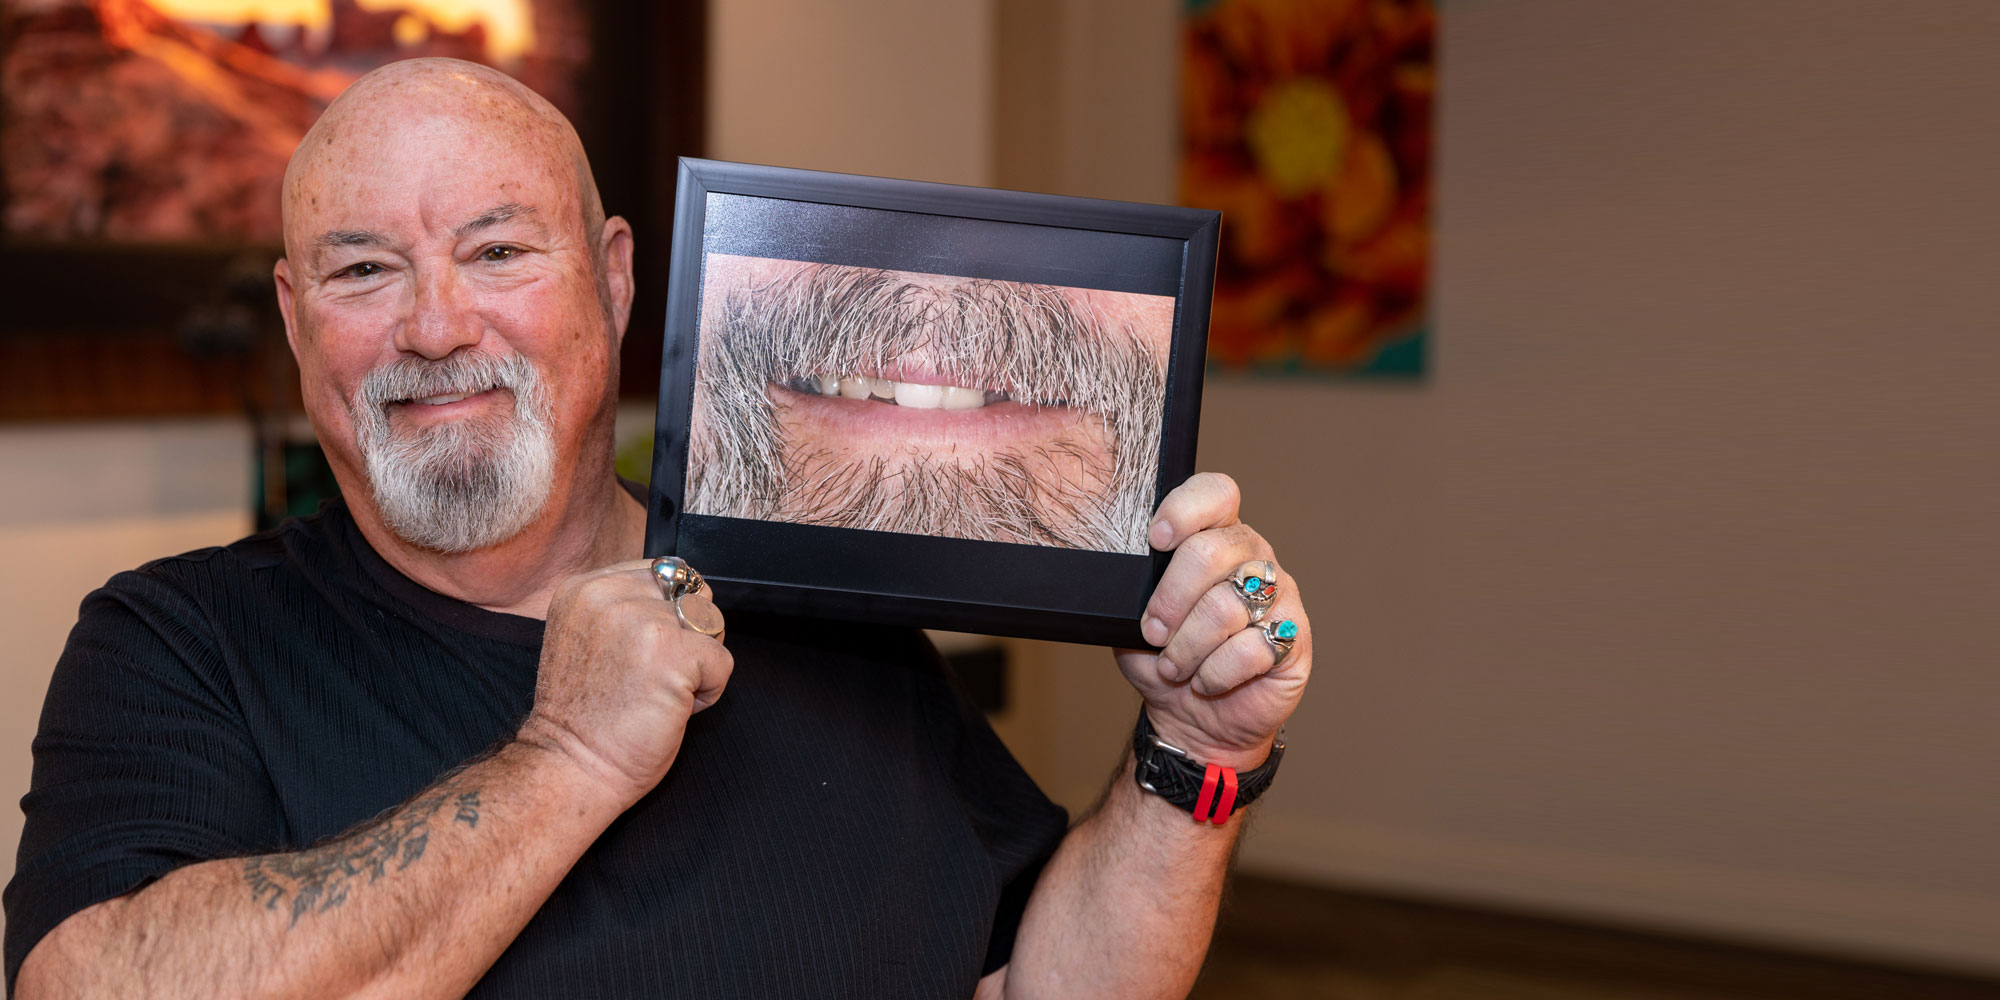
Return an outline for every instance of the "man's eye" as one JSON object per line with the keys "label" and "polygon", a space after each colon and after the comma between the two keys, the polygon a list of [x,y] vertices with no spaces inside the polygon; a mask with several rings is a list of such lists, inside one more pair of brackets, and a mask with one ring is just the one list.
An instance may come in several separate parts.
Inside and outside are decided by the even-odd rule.
{"label": "man's eye", "polygon": [[481,259],[489,261],[502,261],[510,259],[518,255],[520,251],[516,248],[510,246],[500,245],[487,248],[481,252]]}
{"label": "man's eye", "polygon": [[382,272],[384,268],[378,263],[365,261],[354,264],[335,272],[334,277],[347,277],[362,278],[369,277]]}

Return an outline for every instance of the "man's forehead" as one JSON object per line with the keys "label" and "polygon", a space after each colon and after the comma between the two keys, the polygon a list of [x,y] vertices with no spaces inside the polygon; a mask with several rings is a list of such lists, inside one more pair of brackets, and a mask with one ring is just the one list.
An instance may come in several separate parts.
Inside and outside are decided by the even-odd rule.
{"label": "man's forehead", "polygon": [[349,121],[328,134],[296,166],[287,194],[287,235],[312,240],[321,230],[376,229],[393,224],[435,231],[456,230],[504,205],[513,207],[487,223],[517,218],[554,226],[577,214],[577,177],[560,145],[546,136],[440,114],[408,117],[399,122]]}
{"label": "man's forehead", "polygon": [[288,167],[284,192],[285,233],[289,250],[303,250],[322,232],[398,222],[404,229],[450,230],[499,204],[514,203],[537,209],[546,226],[561,227],[560,217],[595,208],[595,194],[573,130],[552,106],[516,81],[485,67],[446,59],[420,59],[394,63],[366,75],[340,96],[305,136]]}

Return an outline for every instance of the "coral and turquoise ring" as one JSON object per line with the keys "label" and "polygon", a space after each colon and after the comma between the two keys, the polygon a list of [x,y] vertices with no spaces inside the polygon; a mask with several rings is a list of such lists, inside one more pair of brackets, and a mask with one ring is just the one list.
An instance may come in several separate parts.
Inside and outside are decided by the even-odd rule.
{"label": "coral and turquoise ring", "polygon": [[1298,628],[1295,622],[1289,619],[1263,622],[1259,627],[1261,632],[1274,654],[1274,663],[1281,663],[1289,656],[1298,635]]}
{"label": "coral and turquoise ring", "polygon": [[1249,624],[1255,625],[1262,621],[1277,597],[1278,589],[1275,566],[1268,561],[1255,560],[1241,564],[1232,575],[1230,581],[1232,589],[1245,601],[1249,614]]}

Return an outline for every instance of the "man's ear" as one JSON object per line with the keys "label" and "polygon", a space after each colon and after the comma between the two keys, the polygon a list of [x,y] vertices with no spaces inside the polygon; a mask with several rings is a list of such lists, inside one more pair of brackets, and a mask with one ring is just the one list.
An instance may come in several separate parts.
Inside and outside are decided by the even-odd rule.
{"label": "man's ear", "polygon": [[601,232],[598,253],[603,268],[617,340],[621,345],[628,324],[635,290],[633,263],[633,235],[628,222],[618,215],[606,219]]}
{"label": "man's ear", "polygon": [[285,328],[288,342],[296,360],[299,354],[297,336],[297,328],[294,313],[294,297],[288,259],[282,255],[277,261],[274,268],[274,279],[278,304]]}

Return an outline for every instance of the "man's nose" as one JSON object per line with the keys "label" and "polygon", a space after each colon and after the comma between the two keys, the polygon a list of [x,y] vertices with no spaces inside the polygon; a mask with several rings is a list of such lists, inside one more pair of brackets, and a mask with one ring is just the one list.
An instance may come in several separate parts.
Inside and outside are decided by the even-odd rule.
{"label": "man's nose", "polygon": [[417,354],[434,360],[443,358],[459,348],[477,344],[483,337],[485,326],[468,288],[452,267],[439,272],[418,274],[414,286],[415,300],[413,312],[399,330],[395,345],[398,350]]}

